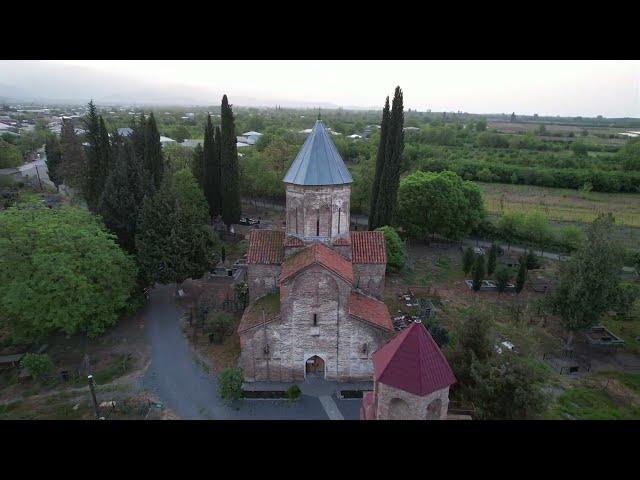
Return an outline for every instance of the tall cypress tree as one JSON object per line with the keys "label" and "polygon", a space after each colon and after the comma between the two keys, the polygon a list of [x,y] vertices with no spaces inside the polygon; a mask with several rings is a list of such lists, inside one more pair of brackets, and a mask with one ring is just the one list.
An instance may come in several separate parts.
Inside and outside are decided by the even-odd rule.
{"label": "tall cypress tree", "polygon": [[120,245],[129,252],[135,252],[135,237],[138,214],[144,202],[145,197],[152,194],[154,188],[150,178],[143,168],[140,160],[135,154],[132,142],[125,140],[115,134],[113,146],[115,163],[108,177],[98,206],[98,210],[104,220],[106,226],[117,235]]}
{"label": "tall cypress tree", "polygon": [[83,195],[90,210],[96,212],[98,202],[103,189],[105,180],[103,168],[103,157],[100,127],[100,119],[92,99],[88,105],[88,111],[83,121],[87,143],[85,150],[86,154],[87,167]]}
{"label": "tall cypress tree", "polygon": [[46,163],[49,177],[58,190],[59,187],[64,181],[61,164],[62,164],[62,157],[59,139],[55,136],[48,136],[45,145]]}
{"label": "tall cypress tree", "polygon": [[378,222],[378,218],[377,205],[382,174],[384,168],[385,154],[390,117],[389,102],[389,98],[387,95],[382,115],[379,144],[376,161],[376,168],[375,175],[372,187],[372,192],[369,217],[369,229],[373,230],[383,225]]}
{"label": "tall cypress tree", "polygon": [[104,184],[113,166],[113,159],[109,135],[102,116],[99,116],[99,150],[101,154],[100,164],[102,179],[102,189],[104,188]]}
{"label": "tall cypress tree", "polygon": [[241,201],[239,183],[239,173],[234,118],[232,110],[226,95],[224,95],[222,100],[221,109],[221,123],[219,143],[220,153],[221,176],[222,182],[221,188],[222,198],[222,215],[224,223],[228,226],[239,221],[241,213]]}
{"label": "tall cypress tree", "polygon": [[87,168],[85,151],[75,132],[75,128],[71,119],[63,119],[61,133],[60,145],[61,157],[61,162],[60,169],[66,185],[82,192],[86,184],[86,172]]}
{"label": "tall cypress tree", "polygon": [[393,100],[385,149],[385,158],[382,173],[376,208],[377,222],[381,225],[391,225],[393,224],[397,207],[397,195],[401,166],[401,158],[404,147],[404,134],[403,129],[404,119],[402,91],[399,86],[396,88]]}
{"label": "tall cypress tree", "polygon": [[156,189],[160,187],[164,172],[164,160],[162,150],[162,146],[160,142],[160,136],[153,113],[151,112],[145,124],[144,159],[144,163],[145,167],[149,172]]}
{"label": "tall cypress tree", "polygon": [[217,144],[219,140],[216,139],[215,132],[210,115],[208,115],[204,133],[203,160],[203,177],[202,181],[205,197],[209,206],[210,214],[212,217],[221,214],[221,191],[220,162],[219,149]]}
{"label": "tall cypress tree", "polygon": [[199,142],[194,149],[193,153],[192,170],[193,175],[202,189],[206,196],[205,186],[204,167],[204,155],[203,148]]}

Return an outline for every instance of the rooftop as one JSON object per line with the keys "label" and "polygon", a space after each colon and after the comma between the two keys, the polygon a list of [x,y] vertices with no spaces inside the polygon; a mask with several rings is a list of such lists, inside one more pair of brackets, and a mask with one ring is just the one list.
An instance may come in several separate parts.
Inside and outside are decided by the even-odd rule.
{"label": "rooftop", "polygon": [[349,314],[359,319],[389,331],[394,331],[393,324],[386,304],[373,298],[357,292],[352,292],[349,301]]}
{"label": "rooftop", "polygon": [[409,327],[403,330],[397,335],[373,354],[374,372],[375,380],[385,384],[419,396],[424,396],[450,386],[457,381],[445,357],[422,323],[412,323]]}
{"label": "rooftop", "polygon": [[358,264],[382,264],[386,263],[386,247],[383,232],[377,231],[350,231],[352,247],[352,262]]}
{"label": "rooftop", "polygon": [[248,256],[246,261],[251,264],[281,264],[284,258],[284,232],[275,230],[263,230],[255,229],[250,232]]}
{"label": "rooftop", "polygon": [[353,180],[327,130],[321,120],[317,120],[315,125],[285,176],[283,182],[298,185],[332,185],[351,184]]}
{"label": "rooftop", "polygon": [[248,329],[265,323],[278,317],[280,313],[280,296],[278,292],[261,297],[247,308],[244,313],[241,321],[238,327],[238,332],[242,332]]}
{"label": "rooftop", "polygon": [[334,251],[319,242],[314,244],[300,251],[294,255],[286,259],[283,265],[280,281],[283,282],[312,265],[321,265],[342,278],[349,283],[353,283],[353,271],[351,262],[350,262]]}

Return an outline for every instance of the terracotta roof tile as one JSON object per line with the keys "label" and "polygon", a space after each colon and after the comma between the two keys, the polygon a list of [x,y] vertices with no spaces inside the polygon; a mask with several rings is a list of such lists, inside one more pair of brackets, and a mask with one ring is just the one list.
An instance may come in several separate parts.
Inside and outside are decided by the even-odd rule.
{"label": "terracotta roof tile", "polygon": [[282,263],[284,256],[284,231],[253,229],[250,234],[247,262],[250,264],[278,264]]}
{"label": "terracotta roof tile", "polygon": [[379,264],[386,264],[386,250],[383,232],[371,231],[353,231],[350,233],[352,245],[352,259],[353,263],[366,264],[370,263]]}
{"label": "terracotta roof tile", "polygon": [[356,292],[352,292],[349,301],[349,314],[367,322],[375,325],[379,327],[390,331],[394,330],[390,315],[387,306],[382,302],[373,298]]}
{"label": "terracotta roof tile", "polygon": [[353,273],[352,264],[336,252],[320,243],[314,243],[314,244],[302,250],[284,261],[280,281],[281,283],[302,270],[313,264],[318,264],[323,266],[341,277],[349,283],[353,283]]}
{"label": "terracotta roof tile", "polygon": [[420,396],[425,396],[431,393],[454,384],[456,379],[445,357],[422,323],[413,323],[384,345],[373,354],[372,358],[374,365],[374,376],[377,381]]}

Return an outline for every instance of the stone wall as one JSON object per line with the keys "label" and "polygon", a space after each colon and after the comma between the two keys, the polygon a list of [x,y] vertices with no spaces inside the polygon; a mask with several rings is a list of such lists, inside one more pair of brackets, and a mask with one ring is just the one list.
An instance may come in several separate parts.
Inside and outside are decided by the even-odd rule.
{"label": "stone wall", "polygon": [[389,338],[390,333],[349,316],[347,303],[351,292],[351,285],[322,267],[314,266],[288,281],[281,288],[281,311],[279,320],[246,331],[241,334],[241,361],[246,381],[305,381],[305,361],[316,354],[325,361],[325,378],[329,380],[350,381],[370,381],[373,373],[372,354]]}
{"label": "stone wall", "polygon": [[252,302],[264,295],[274,292],[278,287],[281,269],[281,265],[248,264],[247,269],[248,272],[247,279],[249,290],[249,301]]}
{"label": "stone wall", "polygon": [[376,416],[377,420],[446,420],[449,400],[449,387],[434,392],[423,397],[418,396],[379,382],[375,382],[374,387],[374,397]]}
{"label": "stone wall", "polygon": [[287,233],[298,236],[308,240],[322,238],[327,239],[343,235],[349,232],[350,220],[350,185],[318,186],[304,186],[288,184],[286,188],[286,215]]}
{"label": "stone wall", "polygon": [[357,264],[353,263],[354,281],[354,287],[361,290],[369,295],[379,299],[383,298],[385,282],[385,264]]}

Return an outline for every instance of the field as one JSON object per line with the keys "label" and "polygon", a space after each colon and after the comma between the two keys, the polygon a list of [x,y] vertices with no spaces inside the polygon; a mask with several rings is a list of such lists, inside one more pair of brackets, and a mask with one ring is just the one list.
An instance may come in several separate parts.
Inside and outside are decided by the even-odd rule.
{"label": "field", "polygon": [[485,202],[488,212],[495,215],[514,212],[526,212],[537,208],[547,215],[550,221],[559,222],[590,222],[600,213],[611,212],[615,217],[618,224],[625,227],[640,228],[640,194],[614,194],[595,192],[581,192],[569,189],[539,187],[535,186],[477,182],[483,191]]}

